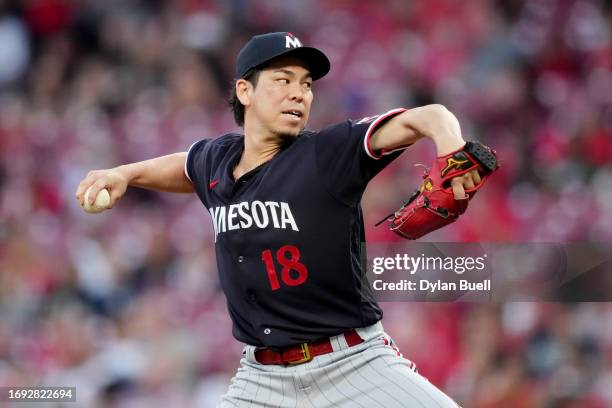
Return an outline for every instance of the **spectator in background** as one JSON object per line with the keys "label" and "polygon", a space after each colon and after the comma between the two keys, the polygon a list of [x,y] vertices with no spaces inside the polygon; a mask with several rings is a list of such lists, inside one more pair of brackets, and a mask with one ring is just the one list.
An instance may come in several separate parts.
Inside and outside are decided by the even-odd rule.
{"label": "spectator in background", "polygon": [[[317,97],[327,100],[310,116],[314,128],[336,117],[361,117],[384,106],[442,102],[460,117],[464,133],[496,147],[504,161],[495,181],[469,209],[483,215],[481,224],[458,222],[444,230],[447,241],[610,241],[612,232],[611,11],[607,2],[591,0],[532,2],[426,0],[348,3],[343,1],[144,1],[80,2],[42,0],[6,3],[0,15],[0,353],[0,385],[45,383],[78,387],[79,401],[86,405],[101,395],[120,401],[146,400],[152,406],[185,405],[215,406],[211,398],[224,392],[241,346],[229,337],[229,324],[214,272],[212,224],[194,224],[189,220],[202,217],[200,206],[181,197],[159,196],[149,192],[131,192],[116,210],[99,218],[85,216],[72,202],[72,191],[86,168],[147,159],[234,126],[230,111],[222,108],[236,50],[254,33],[283,30],[289,17],[337,62],[328,80],[318,84]],[[612,375],[612,307],[607,303],[564,305],[521,303],[498,306],[459,304],[384,304],[388,328],[424,374],[464,405],[479,408],[503,405],[604,407],[612,405],[608,384]],[[372,184],[363,201],[369,241],[396,239],[390,233],[371,225],[408,196],[421,174],[403,161],[394,164]],[[432,348],[443,350],[449,364],[438,367]],[[420,344],[415,332],[429,332],[432,344]],[[205,353],[208,345],[223,345],[215,359]],[[416,146],[415,158],[434,154],[424,146]]]}

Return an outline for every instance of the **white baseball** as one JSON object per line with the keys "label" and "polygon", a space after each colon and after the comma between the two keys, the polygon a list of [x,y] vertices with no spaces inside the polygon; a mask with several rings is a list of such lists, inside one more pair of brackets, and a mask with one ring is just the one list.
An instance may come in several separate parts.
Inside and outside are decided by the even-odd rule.
{"label": "white baseball", "polygon": [[107,189],[100,190],[92,206],[89,203],[89,195],[90,191],[93,186],[90,186],[85,193],[83,207],[86,212],[91,213],[99,213],[103,211],[109,207],[110,203],[110,195]]}

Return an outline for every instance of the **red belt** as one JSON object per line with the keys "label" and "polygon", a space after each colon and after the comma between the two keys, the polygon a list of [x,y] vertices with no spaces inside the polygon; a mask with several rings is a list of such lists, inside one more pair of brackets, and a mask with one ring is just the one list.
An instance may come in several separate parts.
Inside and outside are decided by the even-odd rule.
{"label": "red belt", "polygon": [[[325,339],[301,344],[284,348],[279,351],[275,351],[268,348],[259,349],[255,351],[255,359],[260,363],[266,365],[278,365],[289,364],[293,365],[305,363],[311,361],[314,357],[332,352],[333,348],[330,339]],[[364,341],[358,334],[355,329],[351,329],[343,334],[349,347],[362,343]]]}

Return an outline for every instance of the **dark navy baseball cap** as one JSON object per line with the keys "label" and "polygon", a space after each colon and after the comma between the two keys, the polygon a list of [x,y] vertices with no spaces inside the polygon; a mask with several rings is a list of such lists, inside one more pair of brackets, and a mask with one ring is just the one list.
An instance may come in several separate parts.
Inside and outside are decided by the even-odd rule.
{"label": "dark navy baseball cap", "polygon": [[302,46],[301,41],[291,33],[287,32],[275,32],[255,36],[251,38],[241,50],[238,55],[236,63],[236,78],[242,78],[246,75],[248,71],[261,65],[269,61],[274,58],[285,55],[294,55],[302,59],[309,69],[313,80],[319,79],[326,75],[330,69],[330,62],[326,55],[318,49],[313,47]]}

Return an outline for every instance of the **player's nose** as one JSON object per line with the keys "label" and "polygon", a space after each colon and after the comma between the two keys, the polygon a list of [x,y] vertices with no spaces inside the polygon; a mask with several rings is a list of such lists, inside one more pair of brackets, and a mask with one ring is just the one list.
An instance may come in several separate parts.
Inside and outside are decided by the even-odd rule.
{"label": "player's nose", "polygon": [[299,84],[295,83],[289,87],[289,98],[296,101],[300,102],[304,99],[305,93],[304,89]]}

